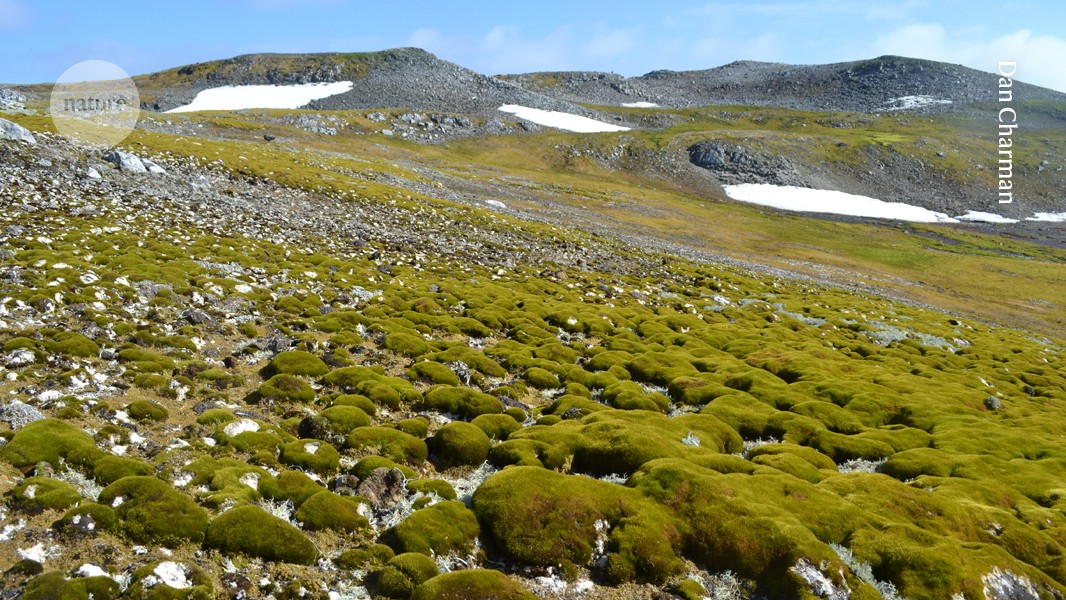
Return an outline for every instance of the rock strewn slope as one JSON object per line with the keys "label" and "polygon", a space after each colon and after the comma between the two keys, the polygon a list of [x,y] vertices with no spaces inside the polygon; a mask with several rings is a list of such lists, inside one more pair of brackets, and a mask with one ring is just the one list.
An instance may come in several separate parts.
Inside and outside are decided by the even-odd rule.
{"label": "rock strewn slope", "polygon": [[[823,65],[794,65],[748,61],[739,61],[707,70],[681,72],[662,70],[631,78],[608,73],[561,72],[507,76],[503,77],[530,90],[579,103],[609,105],[638,102],[652,102],[664,107],[681,108],[720,104],[770,106],[821,111],[882,112],[899,108],[904,104],[893,101],[904,97],[925,96],[932,100],[950,100],[951,104],[930,104],[921,110],[942,112],[961,108],[968,104],[997,101],[998,76],[958,65],[894,56],[884,56],[875,59]],[[1016,81],[1014,88],[1015,99],[1066,99],[1066,94]]]}

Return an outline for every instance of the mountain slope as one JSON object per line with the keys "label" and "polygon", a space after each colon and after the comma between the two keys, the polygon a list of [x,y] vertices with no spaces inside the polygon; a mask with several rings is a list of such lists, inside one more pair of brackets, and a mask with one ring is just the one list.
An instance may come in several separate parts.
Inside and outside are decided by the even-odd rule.
{"label": "mountain slope", "polygon": [[378,52],[349,54],[260,54],[239,56],[231,59],[195,64],[135,78],[145,104],[153,110],[165,111],[190,102],[197,92],[208,88],[233,85],[278,85],[346,81],[355,83],[351,91],[311,103],[311,108],[322,110],[344,110],[394,107],[472,115],[495,116],[500,105],[515,104],[548,110],[557,110],[579,114],[592,114],[568,102],[532,92],[440,59],[429,53],[415,48],[402,48]]}
{"label": "mountain slope", "polygon": [[[649,102],[665,107],[680,108],[722,104],[769,106],[830,112],[882,112],[902,108],[899,98],[926,96],[931,101],[950,101],[950,104],[929,104],[924,111],[949,112],[970,104],[997,101],[998,76],[958,65],[894,56],[883,56],[875,59],[822,65],[794,65],[748,61],[740,61],[707,70],[676,72],[662,69],[632,79],[608,73],[562,72],[502,76],[508,80],[527,89],[576,103],[617,106],[624,103]],[[1066,100],[1066,94],[1016,81],[1014,88],[1015,100],[1043,99]]]}

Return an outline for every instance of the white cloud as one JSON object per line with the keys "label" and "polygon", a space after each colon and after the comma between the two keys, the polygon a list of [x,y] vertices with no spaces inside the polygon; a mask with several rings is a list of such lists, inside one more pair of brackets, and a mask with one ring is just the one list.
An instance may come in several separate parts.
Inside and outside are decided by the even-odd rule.
{"label": "white cloud", "polygon": [[30,21],[30,11],[26,4],[21,0],[0,0],[0,30],[16,30]]}
{"label": "white cloud", "polygon": [[1048,35],[1036,35],[1032,30],[1024,29],[990,39],[973,30],[950,31],[938,24],[911,24],[878,36],[871,49],[875,55],[894,54],[960,64],[984,71],[995,72],[1000,61],[1017,61],[1018,69],[1015,77],[1021,81],[1066,92],[1066,72],[1061,67],[1061,57],[1066,56],[1066,40]]}

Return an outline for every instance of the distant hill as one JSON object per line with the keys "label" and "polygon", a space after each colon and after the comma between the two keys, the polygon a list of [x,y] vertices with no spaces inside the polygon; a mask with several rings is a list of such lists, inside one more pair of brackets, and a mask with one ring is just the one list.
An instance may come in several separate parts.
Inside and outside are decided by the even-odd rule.
{"label": "distant hill", "polygon": [[189,103],[200,90],[229,85],[298,84],[343,81],[354,81],[354,87],[350,92],[314,102],[309,107],[324,110],[340,110],[399,107],[420,110],[495,116],[500,105],[511,104],[583,114],[590,112],[568,102],[543,95],[440,59],[432,54],[416,48],[402,48],[368,53],[284,54],[255,54],[184,66],[135,78],[147,109],[165,111]]}
{"label": "distant hill", "polygon": [[[505,80],[529,90],[571,102],[601,105],[620,105],[625,103],[650,102],[663,107],[680,108],[720,104],[758,105],[824,111],[879,112],[907,107],[902,97],[924,97],[927,103],[919,108],[928,111],[949,111],[964,105],[997,100],[997,75],[953,64],[895,56],[883,56],[867,60],[821,65],[796,65],[748,61],[739,61],[708,70],[682,71],[657,70],[638,77],[628,78],[612,73],[590,72],[558,72],[500,76]],[[1066,100],[1066,94],[1016,81],[1014,85],[1015,99]]]}

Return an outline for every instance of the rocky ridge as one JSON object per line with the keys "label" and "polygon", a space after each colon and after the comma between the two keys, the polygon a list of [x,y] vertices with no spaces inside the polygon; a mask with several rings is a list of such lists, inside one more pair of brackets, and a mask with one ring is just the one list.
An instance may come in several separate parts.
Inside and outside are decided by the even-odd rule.
{"label": "rocky ridge", "polygon": [[[617,106],[628,103],[649,102],[665,108],[699,107],[711,104],[769,106],[824,112],[854,112],[877,113],[904,110],[911,112],[960,112],[970,104],[996,102],[998,92],[998,76],[958,65],[894,56],[883,56],[874,59],[822,65],[795,65],[749,61],[739,61],[707,70],[677,72],[666,70],[654,71],[641,76],[628,78],[612,73],[582,72],[555,72],[502,76],[506,80],[527,89],[576,103]],[[1066,94],[1016,81],[1014,89],[1015,99],[1043,99],[1066,100]]]}

